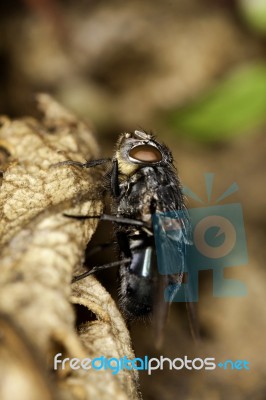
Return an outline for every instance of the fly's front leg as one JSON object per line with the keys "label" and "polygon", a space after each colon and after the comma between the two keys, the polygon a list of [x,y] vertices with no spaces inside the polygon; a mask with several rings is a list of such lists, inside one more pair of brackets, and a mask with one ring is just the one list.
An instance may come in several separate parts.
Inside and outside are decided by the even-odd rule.
{"label": "fly's front leg", "polygon": [[98,165],[102,165],[103,164],[111,161],[111,158],[107,158],[103,159],[100,159],[96,160],[88,161],[84,163],[77,161],[72,160],[68,160],[56,163],[56,164],[51,165],[51,167],[55,167],[59,166],[70,165],[76,166],[82,168],[89,168],[94,167]]}
{"label": "fly's front leg", "polygon": [[115,222],[119,224],[132,225],[142,227],[146,227],[146,225],[143,221],[131,219],[129,218],[119,217],[111,215],[106,214],[90,216],[79,215],[75,215],[63,214],[64,216],[68,218],[72,218],[81,220],[92,219],[98,219],[106,221]]}
{"label": "fly's front leg", "polygon": [[72,283],[76,282],[85,278],[88,276],[93,274],[101,270],[110,268],[117,267],[123,265],[128,264],[131,262],[131,258],[125,258],[125,259],[102,265],[93,267],[93,268],[80,275],[74,276],[72,280]]}

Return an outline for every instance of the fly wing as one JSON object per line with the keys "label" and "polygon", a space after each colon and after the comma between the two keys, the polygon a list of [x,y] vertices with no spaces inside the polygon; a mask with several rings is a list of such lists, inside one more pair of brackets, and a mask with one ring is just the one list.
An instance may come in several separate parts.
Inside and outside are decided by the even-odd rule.
{"label": "fly wing", "polygon": [[[190,221],[186,210],[177,210],[161,213],[157,213],[153,215],[153,227],[155,242],[157,257],[157,264],[159,275],[159,282],[164,282],[158,285],[161,301],[164,305],[160,305],[160,309],[168,309],[171,302],[187,302],[188,317],[192,334],[196,339],[198,335],[198,330],[196,320],[196,314],[193,302],[193,278],[192,271],[189,271],[189,266],[187,263],[187,247],[191,244],[190,237]],[[185,271],[188,277],[188,281],[184,284],[183,277]],[[159,309],[158,304],[155,309]]]}
{"label": "fly wing", "polygon": [[153,228],[157,257],[158,272],[162,275],[177,275],[182,276],[185,271],[186,259],[186,246],[190,244],[189,235],[189,222],[186,211],[181,210],[179,211],[171,211],[163,213],[155,213],[153,216]]}

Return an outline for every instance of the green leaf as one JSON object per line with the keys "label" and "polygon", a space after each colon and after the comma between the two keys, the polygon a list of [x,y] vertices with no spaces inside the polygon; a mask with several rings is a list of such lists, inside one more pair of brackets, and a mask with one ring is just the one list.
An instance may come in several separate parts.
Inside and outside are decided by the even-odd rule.
{"label": "green leaf", "polygon": [[266,4],[265,0],[238,0],[238,6],[241,14],[243,18],[252,29],[257,32],[264,35],[266,34]]}
{"label": "green leaf", "polygon": [[227,138],[246,131],[263,123],[266,119],[266,64],[256,64],[236,71],[219,84],[203,97],[199,99],[193,104],[181,109],[171,112],[168,117],[170,125],[176,130],[192,136],[200,140],[213,141]]}

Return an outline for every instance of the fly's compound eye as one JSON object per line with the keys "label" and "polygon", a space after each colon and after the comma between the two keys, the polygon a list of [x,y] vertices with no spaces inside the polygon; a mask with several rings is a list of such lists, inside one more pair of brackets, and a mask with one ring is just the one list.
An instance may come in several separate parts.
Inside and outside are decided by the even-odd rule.
{"label": "fly's compound eye", "polygon": [[155,147],[150,145],[144,145],[146,144],[142,145],[136,146],[129,151],[129,157],[133,160],[145,163],[153,163],[160,162],[162,159],[162,155],[160,151]]}

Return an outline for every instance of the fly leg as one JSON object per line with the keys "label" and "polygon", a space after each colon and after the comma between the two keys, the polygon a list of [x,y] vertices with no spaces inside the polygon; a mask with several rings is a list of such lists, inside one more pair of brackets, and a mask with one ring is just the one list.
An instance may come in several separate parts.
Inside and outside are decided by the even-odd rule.
{"label": "fly leg", "polygon": [[131,258],[125,258],[125,259],[117,261],[99,266],[96,266],[91,269],[80,275],[75,276],[72,280],[72,283],[76,282],[83,279],[88,276],[95,273],[101,270],[119,266],[130,263],[131,262]]}
{"label": "fly leg", "polygon": [[[126,264],[130,262],[131,258],[125,258],[125,259],[105,264],[97,266],[91,268],[87,271],[82,274],[76,276],[72,279],[72,283],[73,283],[82,279],[101,270],[119,266],[123,263],[124,264]],[[118,242],[104,242],[106,243],[101,243],[95,246],[88,252],[87,253],[86,257],[88,257],[96,253],[97,253],[106,248],[112,246]]]}
{"label": "fly leg", "polygon": [[119,217],[111,215],[106,214],[90,216],[77,215],[73,215],[65,214],[66,213],[62,214],[66,217],[71,218],[82,220],[91,219],[99,219],[101,220],[115,222],[119,224],[132,225],[142,227],[146,227],[146,225],[143,221],[139,220],[135,220],[130,218]]}
{"label": "fly leg", "polygon": [[136,226],[138,227],[149,236],[152,238],[153,234],[152,230],[148,227],[146,223],[140,220],[138,220],[110,215],[105,214],[92,216],[71,215],[67,214],[63,214],[65,217],[78,219],[81,220],[96,218],[105,221],[109,221],[114,222],[118,224],[122,224],[127,225]]}
{"label": "fly leg", "polygon": [[72,160],[68,160],[56,163],[57,164],[52,164],[51,167],[54,167],[66,165],[71,165],[76,166],[82,168],[89,168],[106,163],[111,161],[111,158],[108,158],[104,159],[100,159],[96,160],[88,161],[84,163]]}
{"label": "fly leg", "polygon": [[[105,214],[92,216],[72,215],[64,214],[65,217],[78,219],[81,220],[96,218],[107,221],[115,222],[119,224],[133,225],[145,229],[145,224],[143,221],[135,220],[128,218],[118,217],[110,215]],[[100,270],[119,266],[127,264],[131,262],[131,256],[122,260],[94,267],[88,271],[80,275],[75,276],[72,281],[72,283],[80,280]],[[92,249],[89,254],[95,253],[103,248],[113,244],[114,243],[105,243],[102,245],[98,245],[96,249]]]}

